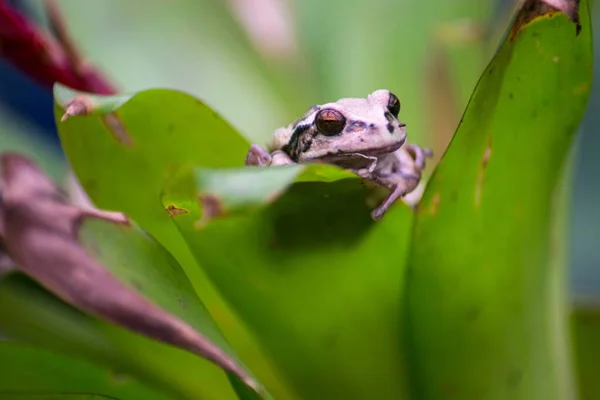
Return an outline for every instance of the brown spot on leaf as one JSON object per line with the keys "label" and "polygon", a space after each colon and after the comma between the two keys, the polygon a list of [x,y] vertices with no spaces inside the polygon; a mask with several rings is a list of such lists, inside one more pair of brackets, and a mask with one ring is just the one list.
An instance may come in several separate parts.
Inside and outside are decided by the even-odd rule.
{"label": "brown spot on leaf", "polygon": [[436,215],[438,211],[440,200],[440,194],[438,193],[436,193],[433,198],[430,208],[430,212],[432,215]]}
{"label": "brown spot on leaf", "polygon": [[117,385],[121,385],[126,383],[131,380],[131,376],[123,372],[111,371],[109,371],[109,377],[112,382],[113,383]]}
{"label": "brown spot on leaf", "polygon": [[183,309],[187,309],[187,304],[186,300],[180,297],[179,299],[178,297],[178,302],[180,307]]}
{"label": "brown spot on leaf", "polygon": [[580,34],[581,28],[579,17],[579,0],[524,0],[518,12],[512,27],[509,40],[513,42],[523,28],[538,18],[546,17],[550,17],[560,12],[566,15],[576,26],[576,35]]}
{"label": "brown spot on leaf", "polygon": [[451,398],[451,397],[455,397],[458,391],[456,385],[451,382],[445,382],[441,387],[441,393],[445,396]]}
{"label": "brown spot on leaf", "polygon": [[278,248],[279,246],[279,242],[277,237],[273,236],[268,242],[267,246],[270,250],[274,250]]}
{"label": "brown spot on leaf", "polygon": [[195,227],[199,229],[203,228],[211,219],[225,215],[224,208],[221,199],[217,196],[213,194],[202,194],[198,196],[198,199],[202,209],[202,217],[195,223]]}
{"label": "brown spot on leaf", "polygon": [[485,171],[491,157],[492,153],[492,136],[490,135],[488,139],[488,144],[485,149],[481,160],[480,167],[478,172],[477,179],[475,186],[475,207],[478,208],[480,206],[482,190],[485,178]]}
{"label": "brown spot on leaf", "polygon": [[189,211],[185,209],[176,207],[175,205],[170,204],[165,208],[168,213],[171,217],[184,214],[187,214]]}
{"label": "brown spot on leaf", "polygon": [[590,89],[590,82],[586,81],[581,83],[574,87],[572,93],[576,96],[586,95],[589,93]]}
{"label": "brown spot on leaf", "polygon": [[132,279],[130,282],[131,286],[135,288],[138,292],[143,292],[143,287],[141,283],[137,280],[136,279]]}
{"label": "brown spot on leaf", "polygon": [[105,126],[120,143],[128,147],[132,146],[133,142],[131,138],[128,134],[126,129],[122,122],[116,113],[111,113],[101,117],[102,121]]}
{"label": "brown spot on leaf", "polygon": [[88,96],[84,95],[78,95],[66,104],[65,113],[61,118],[61,122],[65,121],[70,117],[74,116],[89,115],[94,109],[94,105],[92,101]]}
{"label": "brown spot on leaf", "polygon": [[467,309],[466,318],[467,322],[472,322],[476,321],[479,317],[480,313],[480,311],[478,308],[474,307]]}
{"label": "brown spot on leaf", "polygon": [[519,387],[522,381],[523,377],[523,373],[519,368],[515,367],[511,367],[507,374],[506,382],[509,387],[515,389]]}

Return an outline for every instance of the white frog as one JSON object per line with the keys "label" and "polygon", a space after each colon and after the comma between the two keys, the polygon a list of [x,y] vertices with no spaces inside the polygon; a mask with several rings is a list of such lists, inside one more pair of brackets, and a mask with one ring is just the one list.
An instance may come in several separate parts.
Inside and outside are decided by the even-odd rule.
{"label": "white frog", "polygon": [[336,165],[349,170],[363,178],[390,189],[390,195],[370,214],[375,221],[381,219],[390,206],[398,199],[413,191],[421,180],[421,173],[425,166],[426,157],[432,157],[432,151],[406,142],[406,125],[398,120],[400,109],[400,100],[388,90],[381,89],[373,92],[366,98],[344,98],[336,102],[313,106],[298,120],[287,126],[276,130],[272,139],[266,149],[256,144],[251,145],[246,160],[246,165],[275,166],[295,163],[322,162]]}

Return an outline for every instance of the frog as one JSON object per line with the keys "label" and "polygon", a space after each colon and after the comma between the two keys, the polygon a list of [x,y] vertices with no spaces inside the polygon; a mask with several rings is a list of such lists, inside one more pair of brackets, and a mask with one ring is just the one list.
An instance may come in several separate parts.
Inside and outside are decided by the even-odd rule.
{"label": "frog", "polygon": [[265,148],[257,144],[251,144],[245,160],[247,166],[273,167],[286,165],[319,162],[336,165],[353,173],[365,180],[389,189],[389,193],[379,206],[373,209],[371,215],[373,220],[380,220],[395,202],[415,190],[421,180],[423,171],[426,167],[426,159],[433,156],[432,150],[407,142],[406,124],[398,120],[401,107],[399,98],[388,89],[377,89],[363,98],[344,98],[325,104],[312,106],[300,118],[286,126],[276,129],[271,139]]}

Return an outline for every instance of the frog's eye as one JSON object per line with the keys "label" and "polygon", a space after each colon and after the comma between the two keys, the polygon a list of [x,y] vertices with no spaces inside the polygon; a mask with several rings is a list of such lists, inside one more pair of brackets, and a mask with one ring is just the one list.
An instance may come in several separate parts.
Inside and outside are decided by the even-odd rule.
{"label": "frog's eye", "polygon": [[326,136],[333,136],[339,134],[343,130],[346,123],[346,118],[338,111],[331,109],[323,109],[317,114],[315,122],[317,128],[319,132]]}
{"label": "frog's eye", "polygon": [[394,94],[390,92],[389,102],[387,107],[390,112],[397,118],[399,114],[400,110],[400,102],[398,98]]}

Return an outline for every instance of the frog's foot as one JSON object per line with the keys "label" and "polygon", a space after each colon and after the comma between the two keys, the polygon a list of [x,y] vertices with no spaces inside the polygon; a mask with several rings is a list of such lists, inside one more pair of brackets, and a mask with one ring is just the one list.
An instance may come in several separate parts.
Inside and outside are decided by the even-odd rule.
{"label": "frog's foot", "polygon": [[415,144],[406,144],[405,147],[408,153],[411,155],[414,160],[416,167],[421,170],[425,169],[426,165],[426,159],[433,157],[433,151],[428,148],[423,148]]}
{"label": "frog's foot", "polygon": [[380,220],[390,207],[399,199],[403,197],[407,194],[413,191],[417,186],[419,182],[419,179],[414,179],[410,178],[412,179],[407,179],[392,186],[391,191],[387,198],[383,201],[381,205],[374,209],[371,213],[372,218],[377,221]]}
{"label": "frog's foot", "polygon": [[387,211],[395,201],[402,197],[405,193],[405,189],[400,185],[395,185],[392,190],[388,196],[381,205],[376,208],[371,212],[371,216],[375,221],[380,220]]}
{"label": "frog's foot", "polygon": [[267,150],[256,144],[252,144],[249,150],[245,160],[245,165],[249,166],[253,165],[254,166],[267,166],[271,165],[272,160],[272,156]]}

